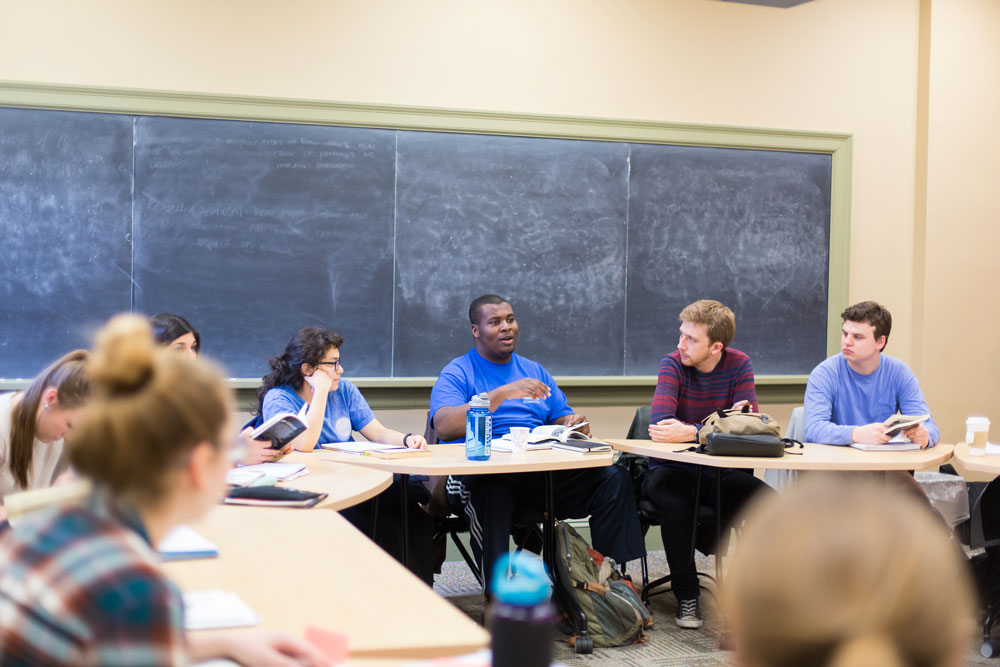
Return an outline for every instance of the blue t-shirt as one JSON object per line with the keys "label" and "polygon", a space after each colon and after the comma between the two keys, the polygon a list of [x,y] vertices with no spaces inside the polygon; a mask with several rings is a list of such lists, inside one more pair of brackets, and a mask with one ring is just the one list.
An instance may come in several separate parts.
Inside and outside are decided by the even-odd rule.
{"label": "blue t-shirt", "polygon": [[[905,363],[882,353],[878,368],[867,376],[853,370],[841,353],[820,362],[810,373],[804,399],[806,441],[834,445],[849,445],[852,441],[852,432],[854,427],[883,421],[898,412],[913,416],[930,413],[917,379]],[[929,444],[933,446],[940,440],[940,431],[932,418],[923,423],[929,433]]]}
{"label": "blue t-shirt", "polygon": [[493,414],[492,431],[495,438],[507,434],[512,426],[534,427],[552,423],[557,419],[574,413],[564,394],[558,387],[554,379],[538,362],[513,354],[511,360],[503,365],[482,358],[473,347],[465,354],[452,360],[441,372],[431,392],[430,410],[433,417],[440,408],[462,405],[469,402],[474,395],[492,390],[523,378],[532,378],[544,382],[552,391],[547,399],[510,399],[503,402]]}
{"label": "blue t-shirt", "polygon": [[[359,431],[366,426],[374,419],[374,415],[366,401],[357,388],[346,379],[341,379],[336,391],[329,391],[322,432],[317,444],[353,441],[353,431]],[[306,402],[300,397],[291,385],[279,385],[269,390],[265,395],[262,408],[262,418],[266,420],[277,414],[288,412],[298,413]]]}

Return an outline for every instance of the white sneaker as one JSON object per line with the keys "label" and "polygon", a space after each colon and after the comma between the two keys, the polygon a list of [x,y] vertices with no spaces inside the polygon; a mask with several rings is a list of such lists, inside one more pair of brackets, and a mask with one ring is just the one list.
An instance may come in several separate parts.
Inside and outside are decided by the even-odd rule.
{"label": "white sneaker", "polygon": [[678,627],[692,629],[697,629],[703,627],[703,621],[700,614],[698,597],[693,599],[679,600],[675,618],[675,623]]}

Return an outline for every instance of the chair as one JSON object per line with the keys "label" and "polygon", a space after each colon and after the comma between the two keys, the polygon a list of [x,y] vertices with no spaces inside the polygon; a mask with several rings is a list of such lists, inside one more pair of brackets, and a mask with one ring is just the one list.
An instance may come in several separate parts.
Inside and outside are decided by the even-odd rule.
{"label": "chair", "polygon": [[[485,587],[482,572],[469,550],[461,540],[458,534],[470,531],[468,520],[461,508],[454,508],[449,501],[446,486],[447,476],[428,477],[425,483],[430,493],[430,500],[424,509],[434,520],[433,539],[435,555],[435,572],[440,573],[441,566],[446,559],[447,539],[449,536],[481,587]],[[537,553],[541,551],[542,537],[540,526],[543,518],[538,512],[527,511],[512,518],[512,531],[518,551],[526,548]],[[440,443],[429,410],[426,417],[424,436],[428,444],[436,444]]]}
{"label": "chair", "polygon": [[[773,488],[780,493],[788,489],[797,479],[798,471],[788,470],[766,469],[764,476],[764,481]],[[804,417],[804,406],[796,406],[792,412],[785,433],[784,437],[805,442]]]}
{"label": "chair", "polygon": [[974,551],[984,550],[969,559],[981,605],[982,641],[980,652],[984,657],[994,657],[1000,654],[1000,641],[991,639],[992,630],[1000,619],[1000,481],[996,480],[989,482],[972,482],[968,483],[970,500],[970,518],[954,528],[957,539]]}
{"label": "chair", "polygon": [[[651,526],[659,526],[659,513],[653,503],[643,495],[642,486],[649,469],[648,457],[625,453],[619,458],[618,463],[630,471],[634,485],[641,529],[644,537]],[[699,505],[698,511],[696,548],[706,554],[711,554],[714,550],[716,514],[715,509],[708,505]],[[651,410],[650,406],[642,406],[637,409],[626,436],[627,439],[641,439],[650,440],[649,429]],[[655,589],[671,581],[671,575],[666,575],[652,582],[649,581],[647,557],[641,558],[642,578],[641,599],[647,604],[651,595],[668,592],[670,587],[656,592]],[[698,572],[698,576],[714,581],[714,577],[707,573]]]}

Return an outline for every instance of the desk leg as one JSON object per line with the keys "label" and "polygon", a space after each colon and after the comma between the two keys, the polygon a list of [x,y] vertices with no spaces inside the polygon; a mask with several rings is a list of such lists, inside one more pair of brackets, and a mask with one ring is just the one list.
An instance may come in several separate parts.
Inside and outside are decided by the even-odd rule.
{"label": "desk leg", "polygon": [[699,465],[696,468],[696,480],[694,498],[694,507],[690,548],[689,557],[689,562],[695,564],[695,558],[697,534],[698,522],[700,503],[700,495],[703,471],[703,467]]}
{"label": "desk leg", "polygon": [[[567,581],[561,582],[557,562],[556,546],[557,542],[554,525],[555,521],[554,508],[554,483],[552,471],[544,471],[544,486],[543,559],[554,582],[554,598],[557,604],[566,614],[567,618],[575,633],[581,636],[577,641],[583,638],[587,638],[587,618],[583,611],[577,603],[572,592],[572,582]],[[584,640],[577,649],[577,653],[590,653],[593,645]]]}
{"label": "desk leg", "polygon": [[552,576],[556,574],[556,541],[554,531],[554,484],[551,471],[545,471],[544,476],[544,500],[543,545],[544,560]]}
{"label": "desk leg", "polygon": [[377,494],[372,500],[371,526],[370,535],[370,539],[375,543],[377,539],[377,527],[380,498],[381,494]]}
{"label": "desk leg", "polygon": [[721,583],[722,561],[723,556],[721,552],[722,544],[721,540],[722,530],[721,501],[722,501],[721,486],[721,468],[716,467],[716,504],[715,508],[716,524],[716,553],[715,557],[716,581]]}
{"label": "desk leg", "polygon": [[408,483],[410,475],[405,473],[400,475],[402,484],[400,495],[401,499],[402,544],[401,558],[401,562],[404,567],[408,568],[409,521],[408,514]]}

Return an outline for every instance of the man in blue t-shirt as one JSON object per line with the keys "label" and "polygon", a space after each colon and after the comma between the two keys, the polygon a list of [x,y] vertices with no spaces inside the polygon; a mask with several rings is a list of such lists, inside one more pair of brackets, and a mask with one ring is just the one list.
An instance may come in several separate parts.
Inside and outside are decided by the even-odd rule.
{"label": "man in blue t-shirt", "polygon": [[[821,362],[810,374],[805,395],[805,436],[808,441],[833,445],[849,445],[853,443],[884,444],[891,438],[884,434],[882,422],[898,412],[911,417],[930,413],[915,376],[905,363],[883,353],[891,330],[891,313],[881,305],[872,301],[864,301],[842,311],[842,352]],[[936,445],[940,438],[939,430],[932,418],[922,423],[905,430],[902,435],[924,447]]]}
{"label": "man in blue t-shirt", "polygon": [[[574,425],[585,421],[585,416],[575,414],[550,374],[539,363],[514,354],[519,328],[511,306],[504,298],[492,294],[479,297],[470,305],[469,314],[475,347],[449,363],[442,371],[431,392],[431,413],[434,427],[442,443],[464,441],[469,399],[482,392],[489,395],[494,437],[505,435],[512,426],[535,427],[544,424]],[[623,563],[645,554],[630,477],[624,468],[613,465],[600,468],[563,471],[553,473],[555,510],[558,519],[589,517],[594,549]],[[487,593],[491,589],[492,570],[497,558],[508,550],[512,516],[521,509],[542,510],[544,485],[541,472],[498,475],[469,475],[448,480],[449,497],[460,500],[469,519],[472,548],[483,572]],[[590,434],[585,425],[580,430]]]}

